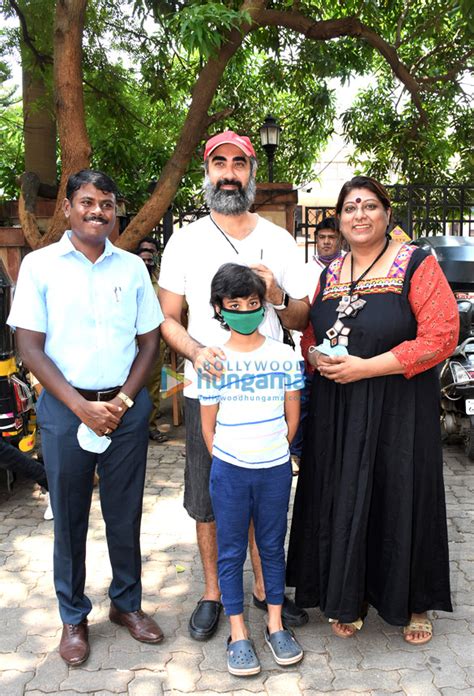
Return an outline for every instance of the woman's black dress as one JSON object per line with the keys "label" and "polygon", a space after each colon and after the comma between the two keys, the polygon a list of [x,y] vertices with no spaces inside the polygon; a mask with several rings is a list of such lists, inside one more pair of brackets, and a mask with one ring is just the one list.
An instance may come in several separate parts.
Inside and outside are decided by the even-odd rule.
{"label": "woman's black dress", "polygon": [[[432,368],[410,379],[397,375],[367,379],[343,385],[322,377],[315,370],[309,416],[295,500],[287,564],[287,584],[296,588],[296,604],[303,607],[319,606],[326,616],[347,623],[358,620],[364,600],[375,607],[384,620],[393,625],[407,625],[412,614],[434,609],[451,611],[447,533],[439,418],[439,386],[436,369]],[[393,279],[368,281],[362,297],[368,302],[355,318],[344,319],[344,324],[351,327],[348,350],[353,355],[368,358],[388,351],[404,341],[416,338],[417,324],[408,300],[410,278],[426,256],[422,250],[412,248],[405,266]],[[326,269],[321,276],[320,290],[311,309],[311,320],[318,345],[336,319],[336,309],[341,297],[336,283],[323,301],[324,290],[331,271]]]}

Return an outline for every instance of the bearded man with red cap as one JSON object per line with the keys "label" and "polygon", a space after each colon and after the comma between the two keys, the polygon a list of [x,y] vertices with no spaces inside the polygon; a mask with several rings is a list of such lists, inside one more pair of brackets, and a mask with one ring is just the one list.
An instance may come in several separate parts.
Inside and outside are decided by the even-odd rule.
{"label": "bearded man with red cap", "polygon": [[[211,279],[224,263],[232,262],[252,267],[266,283],[266,317],[258,329],[264,334],[278,340],[283,340],[282,325],[290,329],[303,330],[308,322],[309,309],[303,264],[299,259],[295,241],[286,230],[250,211],[255,198],[257,160],[250,139],[229,130],[214,136],[206,142],[204,154],[205,181],[204,186],[205,200],[210,210],[209,215],[173,233],[163,253],[159,283],[159,298],[165,320],[161,327],[163,337],[172,348],[186,357],[185,378],[186,457],[184,507],[196,523],[198,544],[204,572],[205,590],[190,619],[189,628],[191,636],[197,640],[206,640],[214,634],[222,607],[217,577],[217,549],[215,523],[209,492],[209,478],[211,459],[202,436],[197,385],[199,377],[218,377],[225,355],[221,347],[229,337],[215,317],[210,303]],[[265,590],[259,556],[251,528],[249,539],[254,576],[253,603],[260,609],[266,610]],[[281,616],[285,624],[297,626],[307,622],[308,614],[285,597]],[[188,305],[188,326],[184,329],[181,319],[184,298]]]}

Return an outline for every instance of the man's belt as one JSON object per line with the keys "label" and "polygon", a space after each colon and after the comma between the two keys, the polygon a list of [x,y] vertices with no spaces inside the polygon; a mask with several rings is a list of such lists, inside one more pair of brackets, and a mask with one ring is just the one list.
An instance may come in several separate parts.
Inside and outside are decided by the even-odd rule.
{"label": "man's belt", "polygon": [[77,387],[74,387],[79,394],[84,398],[89,401],[110,401],[117,396],[121,389],[120,385],[117,387],[101,390],[91,390],[81,389]]}

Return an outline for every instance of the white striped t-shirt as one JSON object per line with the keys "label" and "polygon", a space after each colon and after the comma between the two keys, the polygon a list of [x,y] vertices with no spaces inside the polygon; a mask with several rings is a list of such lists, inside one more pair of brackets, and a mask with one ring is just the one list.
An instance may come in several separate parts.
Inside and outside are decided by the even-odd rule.
{"label": "white striped t-shirt", "polygon": [[303,385],[300,364],[293,350],[287,345],[267,337],[265,341],[257,350],[249,352],[234,352],[224,345],[222,349],[226,355],[223,376],[210,382],[199,377],[198,388],[200,405],[219,404],[213,448],[213,455],[229,463],[248,468],[267,468],[286,463],[290,457],[284,408],[285,391],[298,391]]}

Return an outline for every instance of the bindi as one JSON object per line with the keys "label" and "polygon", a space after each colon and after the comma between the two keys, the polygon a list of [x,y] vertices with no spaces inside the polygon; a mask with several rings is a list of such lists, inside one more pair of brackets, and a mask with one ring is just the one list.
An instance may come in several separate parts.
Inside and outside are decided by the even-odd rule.
{"label": "bindi", "polygon": [[358,196],[355,200],[355,201],[358,205],[360,203],[362,199],[359,197]]}

